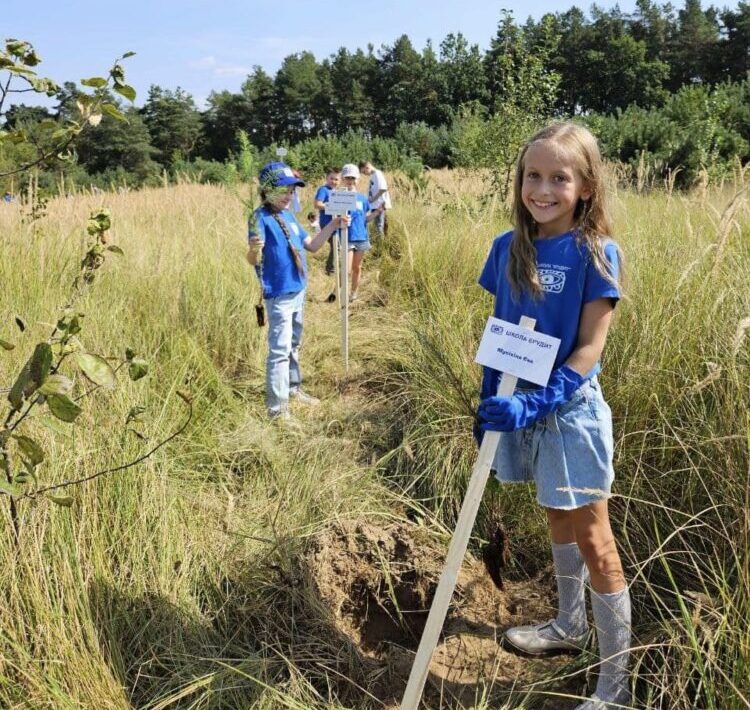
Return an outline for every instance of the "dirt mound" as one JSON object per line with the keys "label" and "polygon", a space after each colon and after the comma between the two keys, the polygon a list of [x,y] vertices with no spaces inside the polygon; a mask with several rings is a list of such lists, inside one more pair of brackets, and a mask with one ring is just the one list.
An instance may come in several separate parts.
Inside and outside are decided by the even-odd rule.
{"label": "dirt mound", "polygon": [[319,535],[313,542],[309,566],[313,583],[320,598],[331,611],[335,625],[368,654],[377,653],[384,643],[393,643],[414,649],[418,644],[441,571],[439,551],[418,528],[410,528],[402,524],[380,527],[364,522],[346,522]]}
{"label": "dirt mound", "polygon": [[[329,614],[328,623],[357,650],[359,664],[368,668],[363,689],[370,700],[374,697],[388,707],[396,707],[403,692],[443,566],[444,552],[422,528],[402,522],[381,526],[365,521],[345,521],[315,536],[305,565],[312,590]],[[552,671],[565,660],[530,661],[505,652],[498,643],[504,627],[548,619],[553,611],[552,580],[549,573],[523,583],[507,582],[503,593],[495,588],[481,564],[469,557],[462,568],[440,642],[433,659],[425,695],[437,703],[435,707],[460,707],[475,696],[481,684],[492,684],[492,694],[506,697],[526,684]],[[363,683],[362,674],[340,670]]]}

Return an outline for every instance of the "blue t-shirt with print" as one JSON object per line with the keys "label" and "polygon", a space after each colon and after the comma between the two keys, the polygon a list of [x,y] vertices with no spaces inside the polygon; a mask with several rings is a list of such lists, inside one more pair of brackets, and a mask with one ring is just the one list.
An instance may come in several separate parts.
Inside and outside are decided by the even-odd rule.
{"label": "blue t-shirt with print", "polygon": [[[263,243],[262,260],[260,274],[264,298],[270,298],[297,293],[306,287],[306,275],[301,275],[298,270],[288,242],[283,230],[270,211],[264,206],[255,211],[257,227],[254,231],[252,223],[248,232],[250,237],[257,235]],[[303,241],[308,235],[291,211],[285,210],[278,214],[288,226],[291,242],[299,252],[306,271],[307,267]]]}
{"label": "blue t-shirt with print", "polygon": [[351,217],[351,222],[348,233],[348,242],[363,242],[368,241],[368,237],[366,217],[371,208],[368,199],[362,193],[357,193],[357,209],[349,213]]}
{"label": "blue t-shirt with print", "polygon": [[[319,187],[314,197],[314,201],[320,201],[324,203],[327,203],[330,197],[332,190],[328,185],[324,185]],[[326,214],[324,210],[319,210],[319,222],[321,229],[331,222],[334,216]]]}
{"label": "blue t-shirt with print", "polygon": [[[618,287],[599,273],[594,264],[587,246],[578,242],[575,230],[555,237],[534,240],[539,278],[543,293],[536,301],[526,290],[515,296],[507,276],[507,266],[513,233],[509,232],[495,238],[478,283],[495,296],[494,316],[512,323],[518,323],[523,315],[536,319],[535,330],[560,339],[561,343],[554,364],[555,369],[567,360],[575,348],[584,304],[602,297],[618,300],[621,296]],[[613,279],[617,281],[619,273],[618,247],[614,241],[607,239],[604,243],[604,252]],[[484,373],[482,391],[482,398],[496,394],[496,372]],[[591,378],[601,370],[598,361],[586,377]],[[519,382],[519,387],[527,384]]]}

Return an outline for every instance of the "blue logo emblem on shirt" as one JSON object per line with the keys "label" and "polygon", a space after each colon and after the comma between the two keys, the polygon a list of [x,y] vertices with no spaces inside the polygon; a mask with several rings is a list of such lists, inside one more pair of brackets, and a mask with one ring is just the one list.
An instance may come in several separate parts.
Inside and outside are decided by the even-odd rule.
{"label": "blue logo emblem on shirt", "polygon": [[495,324],[490,325],[490,331],[494,334],[498,335],[502,335],[504,331],[503,327]]}
{"label": "blue logo emblem on shirt", "polygon": [[566,275],[563,271],[555,269],[544,269],[540,268],[538,272],[540,284],[543,291],[549,293],[562,293],[566,279]]}

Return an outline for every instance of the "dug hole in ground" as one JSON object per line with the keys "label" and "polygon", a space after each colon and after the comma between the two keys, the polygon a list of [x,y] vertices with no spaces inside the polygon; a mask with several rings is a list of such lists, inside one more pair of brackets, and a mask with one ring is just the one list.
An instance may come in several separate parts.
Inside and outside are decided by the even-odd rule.
{"label": "dug hole in ground", "polygon": [[[302,564],[302,576],[333,636],[341,642],[340,666],[336,669],[348,691],[342,690],[351,703],[398,709],[442,569],[445,554],[420,527],[399,522],[386,526],[354,520],[342,522],[316,535]],[[570,657],[527,659],[505,651],[499,643],[502,631],[509,626],[545,620],[555,613],[554,578],[548,569],[526,582],[504,581],[504,592],[496,588],[479,560],[466,556],[441,638],[432,661],[423,699],[426,707],[473,707],[483,701],[478,695],[487,692],[502,706],[517,694],[519,703],[533,680],[560,671],[570,662]],[[581,674],[570,681],[539,686],[523,707],[554,708],[575,707],[576,701],[545,695],[544,691],[574,695],[581,690]]]}

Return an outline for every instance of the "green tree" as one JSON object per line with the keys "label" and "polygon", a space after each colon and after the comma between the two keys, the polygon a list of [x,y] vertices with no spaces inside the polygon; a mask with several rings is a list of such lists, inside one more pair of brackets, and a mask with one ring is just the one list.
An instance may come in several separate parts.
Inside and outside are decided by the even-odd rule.
{"label": "green tree", "polygon": [[288,56],[284,60],[274,80],[279,120],[282,126],[279,137],[287,142],[295,143],[317,133],[320,127],[316,124],[312,109],[313,102],[321,91],[321,86],[317,63],[313,54],[308,51]]}
{"label": "green tree", "polygon": [[419,98],[423,91],[422,76],[422,58],[414,48],[408,36],[403,34],[391,46],[383,45],[378,62],[378,80],[373,93],[374,112],[372,129],[380,135],[392,136],[400,123],[419,120],[421,109],[419,105]]}
{"label": "green tree", "polygon": [[739,2],[736,10],[724,9],[720,16],[724,31],[716,52],[716,57],[721,57],[722,61],[718,68],[722,77],[737,81],[744,79],[750,69],[750,2]]}
{"label": "green tree", "polygon": [[685,0],[685,7],[678,12],[677,29],[670,41],[668,57],[670,72],[668,87],[671,91],[677,91],[682,85],[708,82],[717,77],[716,63],[717,59],[716,53],[719,46],[719,26],[717,10],[712,7],[704,11],[699,0]]}
{"label": "green tree", "polygon": [[460,106],[473,102],[485,103],[488,98],[484,68],[481,53],[477,44],[469,45],[468,40],[460,33],[456,34],[450,33],[443,41],[440,46],[440,72],[442,77],[439,87],[442,92],[441,103],[445,114],[454,115]]}
{"label": "green tree", "polygon": [[175,160],[189,159],[195,152],[201,129],[201,118],[191,95],[178,87],[175,91],[166,90],[153,84],[149,90],[148,98],[141,110],[141,115],[150,135],[151,144],[156,148],[159,162],[165,167],[170,167]]}

